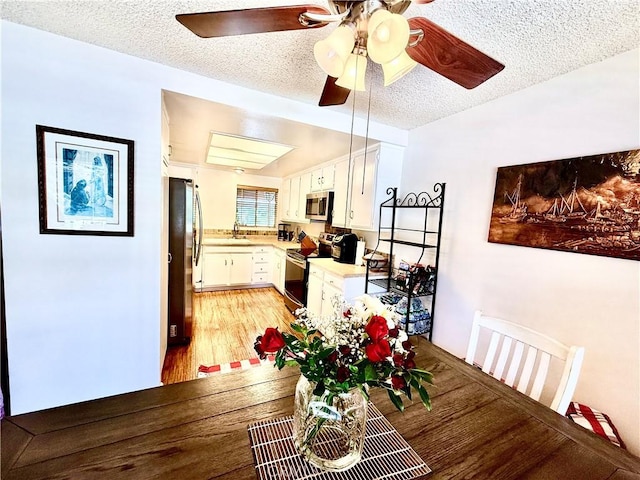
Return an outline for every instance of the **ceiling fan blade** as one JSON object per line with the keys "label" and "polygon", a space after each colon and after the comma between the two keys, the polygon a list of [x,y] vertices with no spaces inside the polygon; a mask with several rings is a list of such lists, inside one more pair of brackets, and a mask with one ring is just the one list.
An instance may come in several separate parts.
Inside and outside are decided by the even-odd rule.
{"label": "ceiling fan blade", "polygon": [[504,69],[504,65],[500,63],[466,43],[436,24],[423,17],[409,18],[410,29],[421,29],[424,33],[423,39],[416,45],[407,47],[406,51],[412,59],[466,88],[471,89],[476,87]]}
{"label": "ceiling fan blade", "polygon": [[351,91],[352,90],[336,85],[337,78],[329,76],[327,77],[319,103],[319,106],[324,106],[341,105],[345,103]]}
{"label": "ceiling fan blade", "polygon": [[280,31],[321,27],[328,23],[312,23],[308,25],[303,24],[299,20],[301,14],[307,12],[319,14],[331,14],[326,8],[315,5],[302,5],[260,8],[201,13],[179,14],[175,16],[177,20],[199,37],[207,38]]}

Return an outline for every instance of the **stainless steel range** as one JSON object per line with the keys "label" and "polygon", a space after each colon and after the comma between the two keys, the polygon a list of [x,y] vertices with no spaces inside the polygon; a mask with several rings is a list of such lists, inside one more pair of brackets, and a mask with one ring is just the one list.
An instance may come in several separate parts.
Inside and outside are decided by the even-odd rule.
{"label": "stainless steel range", "polygon": [[315,249],[291,249],[287,250],[286,266],[285,273],[285,292],[284,301],[288,308],[293,312],[297,309],[306,306],[307,300],[308,264],[307,260],[310,258],[327,258],[331,256],[331,245],[334,235],[326,232],[321,232],[318,240],[319,246]]}

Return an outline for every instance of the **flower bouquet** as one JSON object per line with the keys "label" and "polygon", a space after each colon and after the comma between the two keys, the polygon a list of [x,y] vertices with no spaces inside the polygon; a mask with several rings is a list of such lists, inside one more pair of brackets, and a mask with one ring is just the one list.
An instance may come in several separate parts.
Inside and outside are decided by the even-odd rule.
{"label": "flower bouquet", "polygon": [[281,369],[285,366],[299,366],[301,374],[297,387],[294,414],[294,442],[299,451],[313,464],[327,470],[344,470],[357,462],[361,456],[369,388],[376,387],[385,389],[392,403],[401,412],[404,408],[403,396],[411,400],[415,391],[426,408],[431,409],[430,397],[423,383],[432,384],[433,378],[431,372],[416,368],[414,348],[405,332],[398,327],[398,314],[374,297],[363,295],[352,306],[336,297],[334,301],[334,316],[322,319],[312,317],[305,308],[296,311],[296,320],[291,326],[296,335],[269,328],[257,339],[253,347],[263,360],[267,354],[275,354],[275,366]]}

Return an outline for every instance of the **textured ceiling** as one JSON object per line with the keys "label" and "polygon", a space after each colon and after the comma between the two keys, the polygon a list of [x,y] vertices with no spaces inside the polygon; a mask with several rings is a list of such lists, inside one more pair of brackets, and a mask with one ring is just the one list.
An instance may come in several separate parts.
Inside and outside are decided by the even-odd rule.
{"label": "textured ceiling", "polygon": [[[424,16],[505,65],[505,70],[475,89],[467,90],[421,66],[391,86],[383,87],[379,69],[371,68],[374,82],[370,116],[372,120],[404,129],[411,129],[578,68],[637,47],[640,42],[638,0],[437,0],[425,5],[411,4],[404,17]],[[200,39],[175,20],[175,14],[232,9],[310,3],[326,5],[325,1],[275,0],[167,1],[147,0],[125,1],[35,1],[2,1],[2,18],[238,85],[316,105],[326,77],[313,58],[313,44],[332,32],[333,26],[309,30],[267,33],[212,39]],[[351,101],[344,106],[327,108],[350,113]],[[362,100],[359,115],[366,116],[366,102]]]}

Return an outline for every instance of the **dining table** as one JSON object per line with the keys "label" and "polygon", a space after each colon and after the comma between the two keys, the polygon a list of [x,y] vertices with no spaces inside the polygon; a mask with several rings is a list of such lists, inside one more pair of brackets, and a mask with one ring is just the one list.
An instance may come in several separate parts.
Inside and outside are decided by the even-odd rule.
{"label": "dining table", "polygon": [[[287,417],[293,414],[295,387],[300,374],[296,367],[286,367],[281,370],[267,364],[248,369],[4,418],[1,423],[1,474],[5,480],[70,479],[257,479],[248,427],[256,422]],[[640,479],[640,459],[470,365],[420,336],[413,337],[418,367],[434,373],[434,385],[427,387],[432,400],[432,409],[428,411],[416,397],[413,402],[406,398],[404,412],[398,411],[389,400],[384,389],[371,389],[371,401],[431,470],[426,479],[478,479],[617,480]],[[291,480],[295,478],[275,475],[272,480]],[[347,469],[343,478],[351,478]]]}

